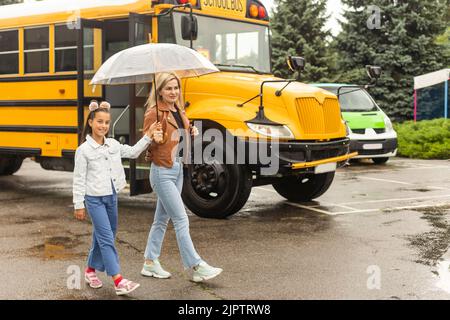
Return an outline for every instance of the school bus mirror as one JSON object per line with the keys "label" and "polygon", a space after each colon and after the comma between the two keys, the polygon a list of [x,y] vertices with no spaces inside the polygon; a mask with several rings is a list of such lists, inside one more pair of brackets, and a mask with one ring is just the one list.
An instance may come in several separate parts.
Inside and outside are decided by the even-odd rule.
{"label": "school bus mirror", "polygon": [[305,66],[305,60],[303,57],[293,56],[289,56],[287,62],[289,69],[293,72],[298,71],[300,72],[304,70]]}
{"label": "school bus mirror", "polygon": [[198,35],[198,22],[196,16],[191,16],[186,15],[182,16],[181,24],[182,38],[184,40],[196,40]]}
{"label": "school bus mirror", "polygon": [[367,65],[366,68],[367,73],[370,79],[372,80],[376,79],[375,80],[380,78],[382,71],[381,67],[377,66],[375,66]]}

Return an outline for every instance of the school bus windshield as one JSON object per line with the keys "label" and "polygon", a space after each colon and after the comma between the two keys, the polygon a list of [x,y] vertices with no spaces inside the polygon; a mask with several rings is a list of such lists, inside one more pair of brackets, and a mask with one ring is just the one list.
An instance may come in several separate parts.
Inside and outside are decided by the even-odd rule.
{"label": "school bus windshield", "polygon": [[[215,18],[202,16],[197,16],[198,22],[198,38],[193,43],[194,49],[205,55],[211,61],[221,69],[226,70],[235,70],[252,72],[271,73],[269,41],[269,30],[267,26]],[[184,13],[174,13],[174,20],[176,43],[181,45],[190,46],[190,41],[183,40],[181,34],[181,17]],[[239,66],[248,66],[246,67],[237,67]]]}

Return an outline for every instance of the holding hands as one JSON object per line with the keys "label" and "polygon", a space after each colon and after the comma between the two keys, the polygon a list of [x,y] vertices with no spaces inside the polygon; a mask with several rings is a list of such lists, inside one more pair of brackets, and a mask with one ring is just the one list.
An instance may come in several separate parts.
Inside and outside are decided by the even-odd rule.
{"label": "holding hands", "polygon": [[195,126],[191,124],[190,127],[190,134],[193,136],[197,136],[199,133],[198,128]]}
{"label": "holding hands", "polygon": [[148,131],[146,132],[147,136],[148,136],[157,143],[161,143],[163,140],[163,135],[162,126],[161,122],[159,122],[155,121],[150,127]]}

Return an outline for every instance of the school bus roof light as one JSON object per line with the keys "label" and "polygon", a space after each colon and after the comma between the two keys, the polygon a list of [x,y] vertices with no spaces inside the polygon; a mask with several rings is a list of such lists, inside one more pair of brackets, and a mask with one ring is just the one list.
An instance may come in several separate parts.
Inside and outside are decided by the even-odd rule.
{"label": "school bus roof light", "polygon": [[266,8],[258,1],[256,0],[250,0],[249,3],[247,16],[253,19],[268,20],[268,16]]}
{"label": "school bus roof light", "polygon": [[258,6],[255,4],[251,4],[249,10],[250,16],[253,18],[258,18],[259,13]]}
{"label": "school bus roof light", "polygon": [[266,9],[262,6],[261,5],[258,9],[258,18],[260,19],[264,19],[268,16],[267,15]]}
{"label": "school bus roof light", "polygon": [[197,2],[199,1],[195,0],[177,0],[178,2],[178,4],[185,4],[190,3],[193,7],[197,6]]}

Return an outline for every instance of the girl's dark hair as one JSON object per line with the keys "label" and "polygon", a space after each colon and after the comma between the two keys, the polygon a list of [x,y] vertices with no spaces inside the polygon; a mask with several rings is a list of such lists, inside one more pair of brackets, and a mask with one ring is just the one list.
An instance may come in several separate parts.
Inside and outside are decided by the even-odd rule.
{"label": "girl's dark hair", "polygon": [[102,102],[99,106],[97,100],[92,100],[89,106],[90,112],[86,120],[83,131],[82,136],[82,142],[86,141],[87,134],[92,135],[92,128],[89,124],[89,120],[93,120],[98,112],[104,112],[110,114],[110,104],[107,102]]}

